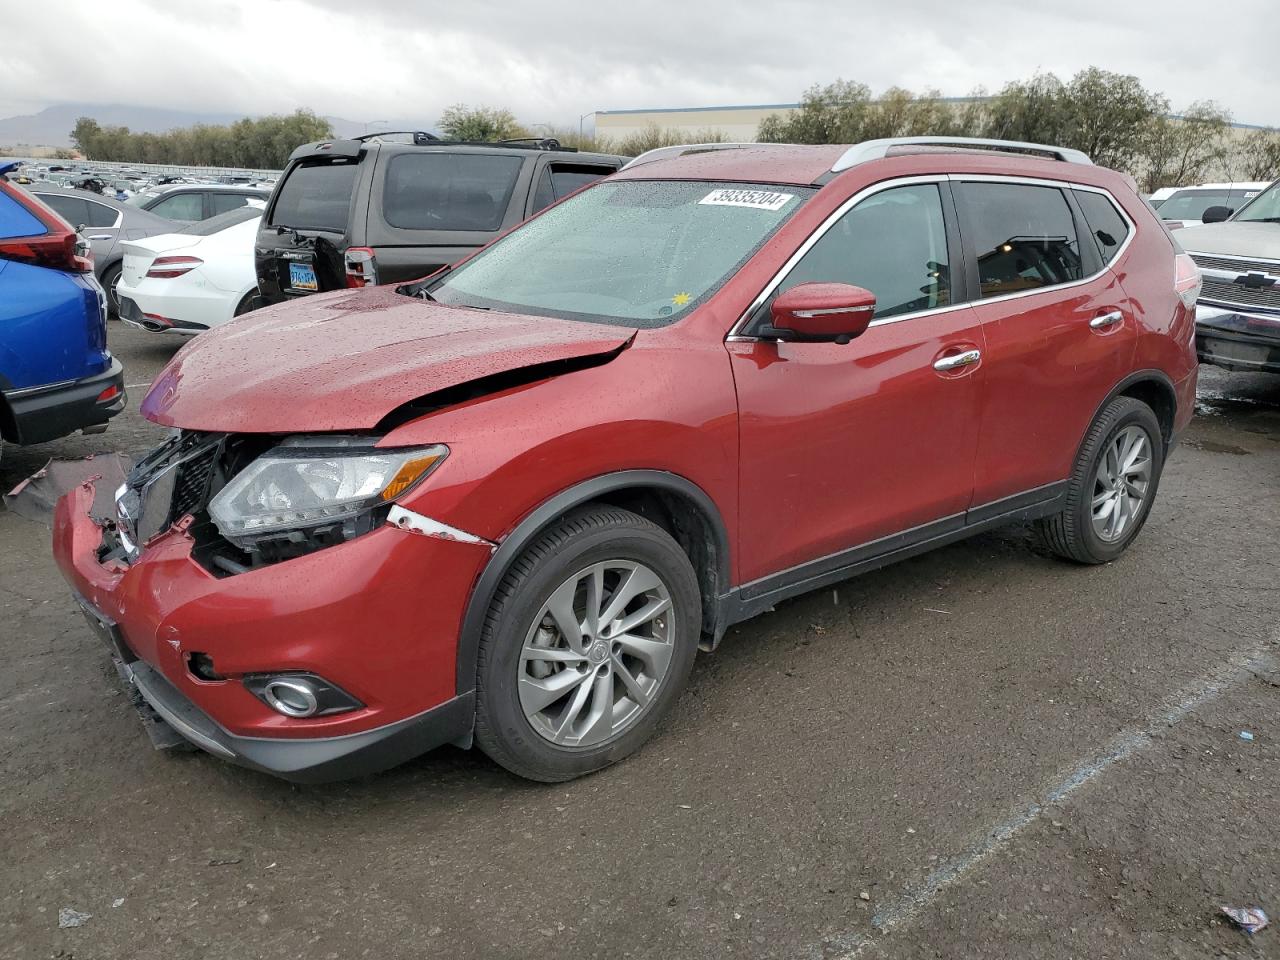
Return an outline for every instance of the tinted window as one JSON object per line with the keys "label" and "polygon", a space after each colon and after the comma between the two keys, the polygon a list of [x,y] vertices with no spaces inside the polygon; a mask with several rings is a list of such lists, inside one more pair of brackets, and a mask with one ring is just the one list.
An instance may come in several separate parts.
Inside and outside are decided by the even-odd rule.
{"label": "tinted window", "polygon": [[948,251],[939,189],[932,184],[892,188],[876,194],[858,204],[831,227],[805,255],[777,288],[775,294],[805,282],[840,282],[864,287],[876,295],[876,318],[945,306],[951,302]]}
{"label": "tinted window", "polygon": [[249,204],[249,198],[241,195],[211,192],[210,196],[212,214],[216,215],[240,208]]}
{"label": "tinted window", "polygon": [[105,228],[114,226],[118,215],[116,210],[104,204],[86,200],[87,216],[87,224],[92,227]]}
{"label": "tinted window", "polygon": [[964,183],[960,191],[961,204],[964,215],[963,229],[968,243],[976,252],[982,297],[986,298],[1046,287],[1081,279],[1083,275],[1079,246],[1069,205],[1060,190],[1050,187],[997,183]]}
{"label": "tinted window", "polygon": [[538,187],[534,197],[533,208],[534,212],[541,210],[555,201],[569,195],[584,186],[614,172],[613,168],[582,166],[551,165],[545,168],[539,179]]}
{"label": "tinted window", "polygon": [[494,231],[499,228],[504,218],[523,159],[518,157],[441,153],[403,153],[394,157],[389,164],[384,191],[384,217],[390,226],[416,230]]}
{"label": "tinted window", "polygon": [[185,221],[197,221],[203,219],[203,197],[201,193],[183,193],[165,197],[153,206],[149,208],[151,213],[174,220]]}
{"label": "tinted window", "polygon": [[82,198],[70,195],[48,194],[39,194],[40,199],[55,211],[74,227],[78,227],[88,222],[88,212],[87,202]]}
{"label": "tinted window", "polygon": [[1075,196],[1084,214],[1104,262],[1110,263],[1128,235],[1129,228],[1126,222],[1109,199],[1101,194],[1088,191],[1076,190]]}
{"label": "tinted window", "polygon": [[302,164],[294,168],[279,188],[270,223],[289,227],[346,233],[350,207],[359,164],[346,162]]}

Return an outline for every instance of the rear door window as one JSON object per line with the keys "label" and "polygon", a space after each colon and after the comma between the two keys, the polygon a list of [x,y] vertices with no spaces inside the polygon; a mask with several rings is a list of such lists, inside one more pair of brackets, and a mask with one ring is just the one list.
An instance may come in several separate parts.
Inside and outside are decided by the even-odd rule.
{"label": "rear door window", "polygon": [[118,211],[106,204],[85,200],[88,218],[86,222],[89,226],[99,228],[107,228],[114,227],[118,218]]}
{"label": "rear door window", "polygon": [[1082,279],[1083,269],[1080,248],[1071,209],[1061,190],[1054,187],[1008,183],[965,182],[958,186],[964,241],[973,250],[978,267],[981,299],[1049,287]]}
{"label": "rear door window", "polygon": [[567,165],[554,163],[547,166],[539,178],[539,183],[532,202],[530,213],[539,211],[590,183],[616,172],[616,167],[584,164]]}
{"label": "rear door window", "polygon": [[330,162],[306,163],[296,166],[280,186],[271,215],[270,224],[299,229],[316,230],[343,234],[347,232],[351,203],[359,166],[358,162]]}
{"label": "rear door window", "polygon": [[1123,244],[1129,233],[1129,226],[1110,199],[1103,194],[1084,190],[1075,190],[1074,194],[1081,208],[1104,262],[1109,264]]}
{"label": "rear door window", "polygon": [[210,216],[221,214],[248,205],[250,201],[249,197],[243,195],[228,193],[210,192]]}
{"label": "rear door window", "polygon": [[166,196],[150,208],[150,212],[172,220],[193,222],[204,218],[203,203],[203,194],[199,192],[190,192]]}
{"label": "rear door window", "polygon": [[392,157],[388,166],[383,194],[383,216],[390,226],[410,230],[454,231],[495,231],[502,225],[524,159],[511,156],[490,156],[468,153],[400,153]]}

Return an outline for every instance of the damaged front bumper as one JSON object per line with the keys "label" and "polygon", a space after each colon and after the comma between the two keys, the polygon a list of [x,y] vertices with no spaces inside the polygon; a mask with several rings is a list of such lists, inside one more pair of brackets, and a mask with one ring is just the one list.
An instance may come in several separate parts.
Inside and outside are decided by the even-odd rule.
{"label": "damaged front bumper", "polygon": [[[107,641],[121,675],[155,718],[186,740],[219,757],[297,782],[323,782],[382,770],[445,743],[469,744],[474,713],[471,694],[457,695],[455,663],[459,623],[475,577],[492,552],[490,543],[422,533],[404,525],[385,525],[351,541],[308,555],[232,576],[214,574],[191,557],[193,540],[177,527],[152,540],[134,564],[100,558],[104,530],[89,517],[94,485],[86,482],[60,499],[54,514],[54,557],[98,635]],[[305,718],[280,715],[250,691],[243,678],[294,672],[323,676],[359,700],[358,710]]]}
{"label": "damaged front bumper", "polygon": [[1280,314],[1240,312],[1199,303],[1196,316],[1196,350],[1201,362],[1236,371],[1280,373]]}

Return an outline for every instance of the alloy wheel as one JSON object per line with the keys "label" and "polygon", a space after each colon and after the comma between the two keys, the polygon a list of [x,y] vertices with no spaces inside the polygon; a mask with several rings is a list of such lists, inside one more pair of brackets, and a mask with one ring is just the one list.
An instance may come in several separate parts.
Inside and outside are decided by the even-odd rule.
{"label": "alloy wheel", "polygon": [[525,638],[518,665],[518,696],[526,719],[542,738],[565,747],[591,747],[612,739],[631,727],[648,710],[667,674],[673,653],[675,624],[670,593],[662,578],[647,565],[629,560],[610,560],[593,564],[566,579],[544,603]]}
{"label": "alloy wheel", "polygon": [[1152,455],[1151,438],[1142,427],[1131,425],[1119,431],[1106,448],[1095,472],[1091,505],[1091,515],[1094,532],[1103,542],[1112,543],[1119,541],[1132,527],[1146,505],[1152,470]]}

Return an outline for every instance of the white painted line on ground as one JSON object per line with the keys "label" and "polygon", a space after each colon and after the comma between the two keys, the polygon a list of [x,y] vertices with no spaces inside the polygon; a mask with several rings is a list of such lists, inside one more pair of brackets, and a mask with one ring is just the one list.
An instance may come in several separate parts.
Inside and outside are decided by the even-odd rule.
{"label": "white painted line on ground", "polygon": [[854,932],[831,936],[807,951],[806,957],[814,958],[835,956],[841,960],[852,960],[863,955],[864,951],[882,946],[877,937],[911,920],[945,888],[962,879],[1039,817],[1046,808],[1060,803],[1110,768],[1150,745],[1158,733],[1177,724],[1198,708],[1216,699],[1229,688],[1244,681],[1261,669],[1275,669],[1276,662],[1265,646],[1239,654],[1194,684],[1164,701],[1157,714],[1144,725],[1121,733],[1110,742],[1104,752],[1072,769],[1047,792],[1041,801],[1031,803],[1013,816],[992,828],[952,861],[934,871],[917,887],[880,907],[873,915],[871,922],[877,933],[872,935]]}
{"label": "white painted line on ground", "polygon": [[131,389],[148,387],[151,385],[150,382],[142,382],[144,383],[125,384],[125,389]]}

